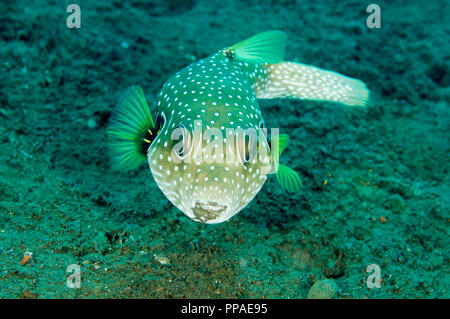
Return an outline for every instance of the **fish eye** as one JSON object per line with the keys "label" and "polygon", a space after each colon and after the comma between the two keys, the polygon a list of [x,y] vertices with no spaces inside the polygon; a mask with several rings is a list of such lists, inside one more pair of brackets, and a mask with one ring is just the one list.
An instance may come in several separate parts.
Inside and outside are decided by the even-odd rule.
{"label": "fish eye", "polygon": [[262,131],[264,135],[264,137],[268,138],[267,137],[267,130],[265,126],[265,124],[263,120],[262,119],[259,123],[259,129],[262,130]]}
{"label": "fish eye", "polygon": [[245,136],[245,146],[244,159],[244,163],[248,163],[250,160],[250,136],[246,135]]}
{"label": "fish eye", "polygon": [[165,122],[165,118],[164,114],[158,114],[154,127],[147,129],[141,143],[141,152],[142,154],[146,154],[150,146],[156,138],[160,132]]}
{"label": "fish eye", "polygon": [[[259,151],[260,144],[264,145],[268,144],[267,145],[269,148],[270,151],[271,147],[271,146],[269,142],[268,141],[268,131],[263,120],[262,119],[259,123],[259,127],[258,144],[257,148]],[[260,141],[260,136],[263,139],[261,140]],[[262,136],[261,134],[262,131]]]}
{"label": "fish eye", "polygon": [[259,123],[259,128],[264,128],[265,127],[264,122],[262,119]]}
{"label": "fish eye", "polygon": [[189,130],[187,129],[183,123],[179,123],[175,128],[172,134],[172,141],[178,140],[177,139],[177,137],[180,138],[176,144],[174,145],[173,149],[175,153],[180,159],[184,159],[189,153],[192,147],[192,137]]}
{"label": "fish eye", "polygon": [[161,130],[165,123],[165,115],[161,113],[159,113],[157,117],[155,125],[156,135],[159,134],[160,130]]}
{"label": "fish eye", "polygon": [[240,160],[242,164],[246,164],[250,162],[251,160],[255,158],[257,150],[258,139],[257,134],[254,130],[251,130],[250,133],[247,132],[240,136],[236,135],[236,140],[237,144],[242,146],[242,148],[238,146],[238,152],[239,160]]}

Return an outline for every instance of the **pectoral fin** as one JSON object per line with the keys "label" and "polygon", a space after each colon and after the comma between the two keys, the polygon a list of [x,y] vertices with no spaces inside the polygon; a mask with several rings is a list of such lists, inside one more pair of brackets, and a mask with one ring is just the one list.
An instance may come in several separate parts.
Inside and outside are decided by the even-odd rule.
{"label": "pectoral fin", "polygon": [[289,142],[289,136],[286,134],[280,134],[274,137],[278,141],[271,141],[272,147],[272,156],[273,164],[272,171],[276,173],[277,180],[282,187],[289,192],[297,192],[301,188],[302,184],[301,178],[297,172],[289,167],[279,162],[280,157],[282,152],[287,146]]}
{"label": "pectoral fin", "polygon": [[302,185],[302,182],[300,177],[298,173],[289,167],[283,164],[279,164],[278,170],[276,174],[276,176],[280,185],[289,192],[295,192],[299,191]]}

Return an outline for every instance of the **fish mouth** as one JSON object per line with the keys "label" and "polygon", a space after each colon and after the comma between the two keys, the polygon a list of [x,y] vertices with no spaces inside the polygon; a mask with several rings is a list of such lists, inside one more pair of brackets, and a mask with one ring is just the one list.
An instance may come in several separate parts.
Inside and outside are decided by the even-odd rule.
{"label": "fish mouth", "polygon": [[197,200],[194,205],[192,210],[195,217],[194,220],[204,223],[210,221],[217,219],[225,213],[227,209],[227,205],[223,205],[213,201],[202,202]]}

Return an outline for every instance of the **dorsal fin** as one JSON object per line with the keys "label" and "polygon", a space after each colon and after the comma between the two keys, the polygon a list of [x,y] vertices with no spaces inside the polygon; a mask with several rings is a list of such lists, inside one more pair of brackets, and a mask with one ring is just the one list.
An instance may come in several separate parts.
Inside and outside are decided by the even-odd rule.
{"label": "dorsal fin", "polygon": [[234,60],[242,62],[255,63],[278,63],[283,60],[285,49],[285,45],[287,37],[284,32],[278,30],[274,30],[257,34],[236,44],[229,48],[224,50],[225,55]]}

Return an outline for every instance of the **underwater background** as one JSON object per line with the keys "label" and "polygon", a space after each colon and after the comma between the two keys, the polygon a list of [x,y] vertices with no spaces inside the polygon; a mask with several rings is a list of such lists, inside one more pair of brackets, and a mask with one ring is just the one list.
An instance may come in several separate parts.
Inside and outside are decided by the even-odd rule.
{"label": "underwater background", "polygon": [[[450,13],[448,1],[375,1],[381,8],[381,28],[369,29],[366,25],[368,1],[336,1],[254,0],[244,1],[182,0],[80,1],[0,1],[0,298],[304,298],[309,297],[340,298],[449,298],[450,124]],[[141,85],[154,115],[156,96],[165,80],[189,64],[257,33],[276,28],[288,34],[285,60],[309,64],[363,80],[372,92],[367,109],[332,103],[278,99],[258,101],[267,127],[277,127],[292,138],[283,159],[301,174],[304,185],[299,193],[286,193],[272,176],[245,209],[225,223],[211,225],[194,222],[173,206],[157,188],[147,164],[127,174],[111,170],[106,134],[110,116],[121,92],[133,83]],[[68,29],[66,7],[72,2],[81,6],[81,29]],[[81,268],[81,289],[67,288],[68,266],[75,264]],[[379,265],[382,287],[368,288],[368,265]]]}

